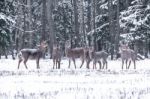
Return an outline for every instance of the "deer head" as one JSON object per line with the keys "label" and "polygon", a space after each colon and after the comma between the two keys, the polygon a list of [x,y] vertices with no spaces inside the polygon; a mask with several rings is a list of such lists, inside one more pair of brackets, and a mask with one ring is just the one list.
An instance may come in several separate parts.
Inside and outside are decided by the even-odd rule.
{"label": "deer head", "polygon": [[71,48],[71,45],[69,40],[67,40],[65,44],[65,48]]}
{"label": "deer head", "polygon": [[92,59],[94,54],[94,47],[89,47],[89,55],[90,59]]}
{"label": "deer head", "polygon": [[37,48],[43,51],[45,51],[48,46],[48,45],[46,41],[43,41],[39,44],[41,45],[36,46],[39,47]]}

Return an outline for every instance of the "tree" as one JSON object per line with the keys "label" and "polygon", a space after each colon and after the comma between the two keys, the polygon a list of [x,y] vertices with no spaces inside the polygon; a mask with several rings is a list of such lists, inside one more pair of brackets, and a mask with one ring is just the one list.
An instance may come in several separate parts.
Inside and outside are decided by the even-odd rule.
{"label": "tree", "polygon": [[42,0],[43,5],[42,8],[43,9],[42,12],[42,32],[41,41],[45,41],[46,39],[46,19],[47,21],[46,14],[46,6],[47,8],[46,4],[46,0]]}
{"label": "tree", "polygon": [[74,14],[74,20],[75,24],[74,25],[74,31],[76,35],[74,36],[76,36],[75,39],[75,46],[79,46],[79,43],[81,39],[80,40],[79,28],[79,24],[78,19],[79,21],[78,14],[78,9],[77,4],[78,0],[73,0]]}
{"label": "tree", "polygon": [[120,13],[119,4],[120,6],[119,0],[117,0],[117,29],[115,37],[115,51],[118,52],[119,52],[119,45],[120,31],[120,23],[119,22],[120,20],[119,15],[120,17]]}
{"label": "tree", "polygon": [[14,21],[12,17],[7,15],[13,15],[14,7],[12,3],[13,3],[13,1],[9,2],[11,1],[2,1],[4,0],[0,1],[0,7],[1,5],[0,14],[0,57],[1,59],[1,55],[5,55],[5,58],[7,58],[8,51],[12,50],[11,45],[12,41],[13,43],[12,38],[12,34],[13,28],[11,28],[11,25],[14,25]]}
{"label": "tree", "polygon": [[30,32],[30,33],[29,36],[30,34],[29,43],[31,49],[33,46],[33,37],[32,24],[32,4],[33,4],[32,0],[28,0],[28,3],[27,1],[29,8],[29,21],[30,19],[29,24],[28,26],[30,27],[28,27]]}
{"label": "tree", "polygon": [[109,23],[109,32],[111,36],[111,42],[110,49],[111,57],[111,61],[113,59],[114,51],[114,46],[113,41],[114,43],[114,37],[113,24],[112,12],[112,8],[113,4],[112,6],[112,0],[108,0],[108,9]]}
{"label": "tree", "polygon": [[49,30],[49,38],[50,44],[49,42],[50,54],[51,55],[50,58],[52,58],[52,50],[53,52],[52,48],[53,50],[53,45],[56,41],[56,34],[55,36],[53,25],[54,25],[53,22],[52,14],[53,8],[52,9],[53,1],[54,0],[48,0],[48,5],[47,9],[48,13],[47,14],[48,18]]}
{"label": "tree", "polygon": [[96,24],[95,20],[96,14],[96,7],[95,9],[96,5],[96,0],[92,0],[91,5],[92,3],[91,12],[91,17],[92,15],[91,22],[91,27],[92,29],[91,30],[93,31],[93,35],[92,39],[93,43],[92,45],[93,45],[95,50],[97,50],[97,43],[96,45],[97,41],[97,36],[96,38],[97,34],[96,36],[96,30],[95,32],[96,28]]}

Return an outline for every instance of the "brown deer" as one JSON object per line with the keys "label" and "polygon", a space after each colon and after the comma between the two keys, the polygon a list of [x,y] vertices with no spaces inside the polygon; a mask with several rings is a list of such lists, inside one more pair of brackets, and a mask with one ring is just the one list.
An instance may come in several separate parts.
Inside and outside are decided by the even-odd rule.
{"label": "brown deer", "polygon": [[30,49],[28,48],[20,50],[20,51],[18,55],[19,60],[18,64],[18,68],[19,70],[20,63],[23,61],[26,68],[27,70],[28,68],[26,64],[29,58],[30,59],[35,59],[36,60],[37,68],[37,69],[41,68],[39,66],[39,61],[42,56],[43,56],[43,52],[45,52],[47,45],[46,41],[42,42],[38,47],[39,48],[34,49]]}
{"label": "brown deer", "polygon": [[[136,61],[137,55],[135,51],[130,49],[127,44],[121,44],[120,49],[121,56],[122,62],[122,68],[123,70],[124,63],[124,61],[126,65],[126,69],[129,69],[131,64],[131,60],[132,61],[134,65],[134,69],[136,69]],[[129,60],[129,64],[128,66],[128,62]]]}
{"label": "brown deer", "polygon": [[70,44],[71,45],[68,40],[65,45],[65,51],[66,55],[69,59],[69,64],[68,68],[70,68],[71,63],[71,59],[73,62],[76,69],[76,62],[74,61],[78,58],[82,58],[81,59],[82,62],[80,67],[82,67],[82,66],[84,63],[84,48],[80,47],[82,48],[71,48]]}
{"label": "brown deer", "polygon": [[[93,59],[93,69],[96,69],[96,65],[97,61],[99,64],[99,68],[102,69],[106,68],[107,70],[108,66],[107,67],[108,64],[107,63],[108,53],[104,51],[100,51],[96,52],[95,53],[94,48],[91,48],[89,51],[90,58]],[[102,60],[103,67],[101,66],[101,62]]]}
{"label": "brown deer", "polygon": [[[90,54],[89,56],[90,47],[86,47],[88,46],[84,47],[84,59],[86,62],[86,68],[89,69],[90,68],[89,65],[91,61]],[[79,67],[82,68],[82,67],[83,66]]]}
{"label": "brown deer", "polygon": [[55,44],[53,46],[53,55],[52,53],[53,61],[53,70],[55,67],[56,64],[56,69],[60,69],[61,55],[62,52],[61,51],[60,46],[59,46]]}

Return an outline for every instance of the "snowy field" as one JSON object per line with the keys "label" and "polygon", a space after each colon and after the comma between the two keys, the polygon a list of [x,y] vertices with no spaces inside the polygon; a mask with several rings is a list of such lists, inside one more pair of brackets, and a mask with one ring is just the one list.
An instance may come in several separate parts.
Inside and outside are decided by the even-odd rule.
{"label": "snowy field", "polygon": [[0,99],[149,99],[150,95],[150,59],[148,59],[137,61],[137,68],[135,71],[133,68],[133,64],[131,64],[131,69],[129,70],[121,70],[121,61],[119,60],[108,61],[108,70],[93,70],[92,67],[92,62],[90,65],[91,69],[87,70],[84,65],[82,69],[79,68],[80,64],[80,60],[77,60],[77,64],[78,68],[74,70],[74,66],[72,62],[71,69],[68,69],[68,63],[67,59],[63,59],[61,63],[61,68],[60,70],[52,69],[52,60],[47,59],[41,60],[40,61],[40,68],[42,69],[37,70],[36,65],[34,60],[30,60],[27,62],[28,68],[28,70],[26,70],[22,62],[18,71],[17,69],[17,64],[18,60],[6,59],[0,59]]}

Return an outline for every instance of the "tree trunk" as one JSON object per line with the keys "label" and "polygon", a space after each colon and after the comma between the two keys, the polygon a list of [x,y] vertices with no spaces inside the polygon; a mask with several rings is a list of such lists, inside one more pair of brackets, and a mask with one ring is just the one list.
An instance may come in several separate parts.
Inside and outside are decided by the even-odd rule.
{"label": "tree trunk", "polygon": [[7,50],[6,48],[3,48],[4,53],[5,57],[5,59],[8,59]]}
{"label": "tree trunk", "polygon": [[91,9],[91,30],[93,31],[92,42],[93,42],[92,45],[93,45],[95,50],[97,50],[97,41],[96,40],[97,38],[96,35],[97,37],[96,33],[95,29],[96,29],[95,19],[96,15],[96,0],[92,0],[91,3],[92,4]]}
{"label": "tree trunk", "polygon": [[[16,34],[15,35],[15,41],[16,47],[14,48],[18,51],[17,52],[21,49],[22,39],[22,30],[21,32],[18,28],[22,28],[22,26],[20,25],[22,22],[22,18],[21,17],[23,14],[23,8],[21,5],[18,9],[17,13],[16,14],[18,17],[16,21],[16,27],[19,27],[17,28],[15,30]],[[23,0],[19,0],[19,3],[23,4]],[[21,13],[21,14],[20,15],[20,13]]]}
{"label": "tree trunk", "polygon": [[91,18],[91,8],[90,3],[91,5],[91,0],[88,0],[88,6],[87,11],[88,9],[87,14],[87,32],[90,32],[91,30],[91,20],[90,22]]}
{"label": "tree trunk", "polygon": [[[91,8],[90,3],[91,5],[91,0],[86,1],[88,2],[87,13],[87,24],[86,31],[87,33],[91,31]],[[91,37],[88,37],[88,45],[91,46]]]}
{"label": "tree trunk", "polygon": [[146,33],[147,37],[146,37],[144,45],[145,47],[144,46],[145,51],[144,49],[144,54],[145,58],[148,58],[148,33]]}
{"label": "tree trunk", "polygon": [[82,41],[82,46],[85,46],[86,44],[86,40],[85,27],[84,14],[84,0],[81,0],[80,3],[81,4],[80,11],[80,21],[81,19],[80,23],[81,21],[80,25],[81,23],[80,27],[81,25],[80,30],[80,34],[84,35],[83,36]]}
{"label": "tree trunk", "polygon": [[[26,29],[26,9],[24,5],[22,9],[24,10],[22,10],[23,12],[23,17],[24,15],[23,20],[24,24],[23,25],[23,31],[21,39],[21,44],[20,42],[21,46],[20,44],[21,48],[21,49],[25,47],[25,35],[26,31],[25,33]],[[25,5],[26,4],[26,0],[23,0],[23,4]]]}
{"label": "tree trunk", "polygon": [[41,41],[45,41],[46,39],[46,0],[42,0],[43,2],[42,1],[43,4],[42,9],[43,7],[42,14],[42,34]]}
{"label": "tree trunk", "polygon": [[111,33],[109,33],[111,37],[109,38],[111,38],[110,42],[111,42],[110,46],[111,60],[113,60],[114,50],[114,43],[113,45],[114,39],[113,27],[112,24],[113,26],[112,21],[113,23],[112,14],[112,0],[108,0],[108,9],[109,23],[109,32]]}
{"label": "tree trunk", "polygon": [[48,0],[48,5],[47,9],[48,13],[47,14],[48,18],[49,30],[49,44],[50,54],[50,58],[52,58],[53,45],[55,41],[56,43],[55,37],[56,39],[54,32],[53,23],[52,14],[52,10],[53,0]]}
{"label": "tree trunk", "polygon": [[86,40],[87,37],[85,33],[85,24],[84,11],[84,0],[82,2],[82,13],[83,11],[82,16],[83,23],[82,24],[83,26],[82,27],[84,38],[84,45],[87,45]]}
{"label": "tree trunk", "polygon": [[73,0],[73,2],[74,6],[73,4],[74,10],[74,23],[75,21],[74,27],[76,36],[75,41],[75,46],[79,46],[80,39],[79,28],[78,16],[78,12],[77,8],[78,10],[77,4],[78,0]]}
{"label": "tree trunk", "polygon": [[[119,4],[119,0],[117,0],[117,29],[115,39],[115,51],[118,52],[119,52],[119,44],[120,32],[120,28],[119,19],[120,11]],[[116,52],[116,54],[117,54],[117,53]]]}
{"label": "tree trunk", "polygon": [[29,26],[29,31],[30,31],[32,32],[28,32],[30,33],[29,42],[29,47],[32,48],[33,48],[33,38],[32,25],[32,0],[28,0],[29,12],[29,21],[30,19]]}
{"label": "tree trunk", "polygon": [[126,0],[126,9],[128,9],[129,5],[129,0]]}

